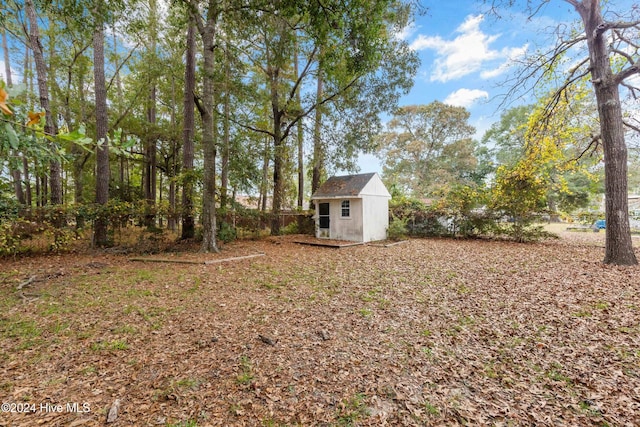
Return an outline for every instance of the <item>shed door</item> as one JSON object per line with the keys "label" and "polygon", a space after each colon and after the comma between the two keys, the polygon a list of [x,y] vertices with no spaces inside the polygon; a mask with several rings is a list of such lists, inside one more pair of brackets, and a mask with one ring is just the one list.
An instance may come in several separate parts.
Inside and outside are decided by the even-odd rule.
{"label": "shed door", "polygon": [[329,204],[330,203],[319,203],[319,228],[322,229],[329,229],[330,227]]}

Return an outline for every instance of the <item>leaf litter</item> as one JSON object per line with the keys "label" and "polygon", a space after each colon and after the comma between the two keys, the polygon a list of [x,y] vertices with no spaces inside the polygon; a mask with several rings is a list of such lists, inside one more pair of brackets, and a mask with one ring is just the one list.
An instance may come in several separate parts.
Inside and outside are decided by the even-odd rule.
{"label": "leaf litter", "polygon": [[[602,265],[600,241],[567,239],[525,245],[503,242],[416,239],[393,247],[359,246],[335,249],[295,244],[295,236],[226,244],[221,259],[261,252],[264,256],[217,264],[133,263],[124,256],[103,253],[32,257],[1,261],[0,338],[0,396],[3,403],[34,403],[34,413],[0,413],[0,426],[60,425],[154,426],[401,425],[585,426],[590,425],[631,426],[640,424],[640,268]],[[188,260],[212,260],[212,255],[175,255]],[[39,411],[45,403],[65,406],[63,411]],[[75,402],[86,405],[87,411],[69,411],[65,405]],[[28,300],[19,294],[28,289]]]}

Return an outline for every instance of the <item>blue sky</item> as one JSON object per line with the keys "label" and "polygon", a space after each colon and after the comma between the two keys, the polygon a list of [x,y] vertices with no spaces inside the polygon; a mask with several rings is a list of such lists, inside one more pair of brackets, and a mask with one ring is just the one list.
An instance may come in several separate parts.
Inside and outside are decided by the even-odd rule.
{"label": "blue sky", "polygon": [[[553,33],[558,24],[565,22],[570,23],[580,18],[567,2],[556,0],[546,5],[531,18],[522,7],[515,6],[511,9],[499,11],[500,17],[485,13],[488,7],[481,2],[450,0],[431,7],[401,35],[419,55],[421,63],[413,88],[410,93],[401,99],[400,105],[428,104],[436,100],[465,108],[471,113],[470,123],[476,128],[476,138],[480,139],[486,130],[500,118],[500,101],[508,88],[502,84],[512,71],[513,58],[521,57],[525,52],[540,49],[553,43]],[[359,161],[361,171],[382,171],[380,161],[373,155],[362,155]]]}

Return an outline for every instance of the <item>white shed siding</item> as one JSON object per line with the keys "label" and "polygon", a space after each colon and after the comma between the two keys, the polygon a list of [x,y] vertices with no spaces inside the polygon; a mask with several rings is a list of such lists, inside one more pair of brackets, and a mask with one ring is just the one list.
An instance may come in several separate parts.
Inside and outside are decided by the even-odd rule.
{"label": "white shed siding", "polygon": [[361,191],[359,195],[364,197],[369,195],[376,196],[381,196],[391,198],[391,196],[384,185],[384,184],[377,174],[372,177],[372,178],[364,187]]}
{"label": "white shed siding", "polygon": [[379,240],[383,240],[387,238],[387,231],[389,223],[388,218],[388,197],[382,196],[366,196],[362,198],[363,204],[363,241],[365,242]]}
{"label": "white shed siding", "polygon": [[[330,201],[330,238],[340,240],[354,241],[358,242],[362,241],[363,230],[362,205],[362,199],[337,199]],[[350,215],[347,219],[341,216],[342,212],[341,206],[343,200],[350,200]]]}
{"label": "white shed siding", "polygon": [[[329,203],[329,229],[323,229],[319,228],[320,218],[317,208],[316,213],[316,237],[361,242],[386,239],[388,226],[388,201],[391,197],[379,176],[375,173],[348,176],[333,177],[323,184],[312,198],[318,206],[324,203]],[[348,218],[342,217],[342,204],[347,199],[350,204],[350,214]]]}

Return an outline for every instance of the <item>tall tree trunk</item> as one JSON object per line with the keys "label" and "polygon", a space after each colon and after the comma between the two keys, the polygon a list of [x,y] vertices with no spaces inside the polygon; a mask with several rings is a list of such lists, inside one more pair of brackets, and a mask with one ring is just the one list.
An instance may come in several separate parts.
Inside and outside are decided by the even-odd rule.
{"label": "tall tree trunk", "polygon": [[[29,163],[27,158],[23,152],[22,156],[25,191],[25,199],[27,207],[31,207],[33,201],[29,170]],[[25,85],[27,94],[31,93],[30,88],[31,73],[30,68],[30,59],[28,43],[25,48],[22,83]],[[36,204],[37,202],[37,194],[36,196]],[[27,98],[27,104],[29,101]]]}
{"label": "tall tree trunk", "polygon": [[10,63],[10,59],[8,43],[6,35],[6,30],[5,32],[4,27],[1,31],[3,47],[5,67],[5,81],[8,87],[12,87],[12,75]]}
{"label": "tall tree trunk", "polygon": [[221,164],[220,177],[221,181],[220,196],[220,206],[223,213],[227,211],[228,200],[229,172],[230,140],[230,87],[229,83],[230,77],[230,63],[229,47],[227,43],[225,47],[225,65],[224,63],[225,79],[224,87],[225,89],[223,111],[223,137],[221,153]]}
{"label": "tall tree trunk", "polygon": [[155,127],[156,121],[156,88],[154,83],[150,90],[148,102],[149,106],[147,112],[147,118],[150,130],[145,145],[145,171],[143,179],[144,183],[144,194],[147,205],[147,213],[145,216],[145,227],[152,227],[155,222],[155,217],[154,210],[157,191],[157,158],[156,131]]}
{"label": "tall tree trunk", "polygon": [[[145,227],[151,227],[155,225],[155,203],[157,192],[157,164],[156,109],[157,93],[155,71],[152,71],[147,109],[147,118],[149,130],[145,145],[145,161],[144,188],[144,193],[147,204],[147,213],[145,217]],[[149,7],[150,12],[148,27],[149,31],[148,35],[151,40],[151,46],[150,50],[151,60],[151,67],[155,66],[157,39],[157,5],[156,0],[149,0]]]}
{"label": "tall tree trunk", "polygon": [[[118,183],[119,197],[126,202],[131,200],[127,186],[125,184],[125,173],[127,166],[127,161],[126,156],[121,155],[119,159],[118,176]],[[120,73],[120,65],[118,55],[115,55],[114,60],[115,75],[114,76],[115,85],[117,93],[117,99],[122,100],[124,99],[124,95],[121,76]],[[118,52],[118,39],[115,27],[112,30],[113,50]],[[121,112],[121,104],[117,104],[119,116]],[[124,133],[122,133],[121,138],[125,137]]]}
{"label": "tall tree trunk", "polygon": [[[40,39],[35,8],[32,0],[25,0],[25,9],[29,22],[29,43],[33,52],[36,68],[40,104],[41,108],[45,110],[45,116],[46,122],[43,131],[49,135],[57,135],[57,124],[51,110],[47,80],[47,69]],[[61,167],[59,160],[50,160],[50,180],[51,204],[62,204]],[[57,150],[55,143],[51,146],[56,152]]]}
{"label": "tall tree trunk", "polygon": [[12,168],[11,172],[14,183],[15,194],[19,204],[26,205],[26,201],[22,187],[22,183],[21,174],[20,170],[16,168]]}
{"label": "tall tree trunk", "polygon": [[29,95],[33,94],[33,75],[31,62],[31,58],[29,44],[25,44],[24,69],[23,84],[25,84],[26,90],[27,104],[31,106],[32,97]]}
{"label": "tall tree trunk", "polygon": [[41,201],[41,180],[39,176],[37,174],[38,170],[36,165],[35,187],[36,197],[36,207],[38,207],[42,206]]}
{"label": "tall tree trunk", "polygon": [[260,196],[261,198],[259,207],[262,212],[266,211],[268,192],[268,176],[270,157],[270,139],[265,137],[264,152],[263,157],[262,178],[260,190]]}
{"label": "tall tree trunk", "polygon": [[[313,158],[312,181],[312,195],[319,188],[321,179],[323,178],[324,172],[324,149],[321,136],[322,118],[322,108],[319,104],[315,112],[315,117],[313,137]],[[323,75],[319,66],[317,81],[316,96],[317,103],[323,98]]]}
{"label": "tall tree trunk", "polygon": [[27,158],[23,154],[22,158],[25,187],[25,202],[28,207],[32,207],[32,196],[30,179],[29,170],[29,166]]}
{"label": "tall tree trunk", "polygon": [[[84,167],[89,158],[89,153],[86,153],[83,148],[73,143],[71,150],[73,155],[73,166],[74,196],[74,202],[77,206],[85,203],[84,194]],[[78,72],[77,96],[80,102],[78,115],[76,119],[78,123],[86,123],[86,118],[85,107],[86,101],[84,95],[85,91],[84,84],[84,71]],[[79,229],[85,227],[85,218],[79,214],[76,217],[76,227]]]}
{"label": "tall tree trunk", "polygon": [[44,170],[44,166],[41,167],[40,184],[40,202],[39,206],[43,207],[47,205],[48,195],[49,189],[47,176]]}
{"label": "tall tree trunk", "polygon": [[203,91],[202,102],[199,106],[199,110],[203,124],[203,131],[202,135],[204,172],[203,185],[203,202],[202,215],[203,237],[201,252],[219,252],[216,235],[217,230],[216,223],[216,149],[217,140],[215,114],[216,103],[215,90],[215,58],[217,21],[220,13],[218,9],[221,5],[216,1],[210,0],[206,24],[200,20],[199,28],[203,44],[203,60],[204,64],[203,77]]}
{"label": "tall tree trunk", "polygon": [[[107,94],[104,68],[105,64],[104,49],[104,25],[101,19],[101,12],[102,1],[98,1],[94,11],[96,22],[93,39],[94,57],[94,66],[96,130],[97,149],[96,158],[97,167],[96,176],[96,202],[101,206],[105,206],[109,198],[109,180],[110,176],[108,142],[107,136],[108,128]],[[108,235],[108,216],[99,214],[94,225],[94,241],[97,246],[105,246],[109,244]]]}
{"label": "tall tree trunk", "polygon": [[[162,173],[160,173],[159,180],[159,194],[158,192],[160,206],[162,204],[163,196],[163,184]],[[157,214],[158,220],[158,227],[161,228],[163,227],[163,218],[161,214]]]}
{"label": "tall tree trunk", "polygon": [[[5,66],[5,81],[8,87],[13,87],[12,76],[10,61],[9,48],[5,30],[3,28],[1,32]],[[16,166],[11,166],[11,173],[14,183],[14,189],[16,197],[19,203],[23,205],[26,203],[22,185],[21,170]],[[17,162],[20,157],[19,151],[13,150],[13,155],[16,160],[12,164]]]}
{"label": "tall tree trunk", "polygon": [[181,239],[188,239],[193,238],[195,233],[193,194],[194,142],[193,143],[194,134],[195,104],[194,100],[195,82],[195,29],[193,18],[190,18],[188,27],[186,44],[184,102],[183,145],[183,170],[184,178],[182,190],[182,222]]}
{"label": "tall tree trunk", "polygon": [[[51,159],[49,166],[50,196],[52,205],[62,204],[64,202],[63,185],[63,174],[62,165],[59,159]],[[55,76],[52,69],[54,61],[55,49],[55,25],[49,31],[49,66],[47,70],[47,84],[51,84],[53,89],[56,87]],[[51,118],[51,125],[49,129],[52,135],[57,135],[58,131],[56,105],[49,100],[49,107]],[[57,226],[62,226],[65,221],[63,217],[55,219]],[[51,149],[58,150],[58,142],[50,142]],[[45,132],[47,129],[45,124]]]}
{"label": "tall tree trunk", "polygon": [[575,6],[583,21],[590,55],[591,75],[597,101],[605,166],[605,203],[606,235],[604,264],[634,265],[638,263],[633,250],[629,221],[627,177],[627,148],[624,136],[623,124],[618,82],[614,79],[610,64],[608,41],[605,37],[607,27],[602,17],[600,0],[585,0],[581,2],[570,2]]}
{"label": "tall tree trunk", "polygon": [[[303,121],[299,120],[297,124],[297,133],[296,137],[297,143],[297,153],[298,185],[298,191],[297,206],[300,210],[303,208],[304,198],[304,142]],[[298,43],[296,38],[294,61],[295,81],[299,78],[298,44]],[[299,86],[296,91],[296,102],[299,109],[301,105],[301,101],[300,88]],[[299,230],[302,223],[302,217],[299,217]]]}
{"label": "tall tree trunk", "polygon": [[[175,214],[176,210],[176,184],[175,179],[178,167],[177,163],[178,149],[177,137],[172,133],[170,144],[171,150],[170,155],[170,159],[167,166],[167,174],[169,181],[169,192],[168,196],[169,206],[169,212],[167,224],[168,229],[175,232],[176,224],[176,218]],[[172,75],[171,84],[171,128],[176,130],[176,113],[175,109],[176,103],[176,94],[175,79]]]}
{"label": "tall tree trunk", "polygon": [[271,235],[280,235],[280,218],[284,197],[284,180],[283,173],[286,151],[286,143],[282,133],[282,119],[283,113],[279,107],[279,97],[277,85],[278,80],[276,76],[271,75],[271,96],[272,108],[273,130],[273,157],[274,161],[273,172],[273,189],[271,229]]}

